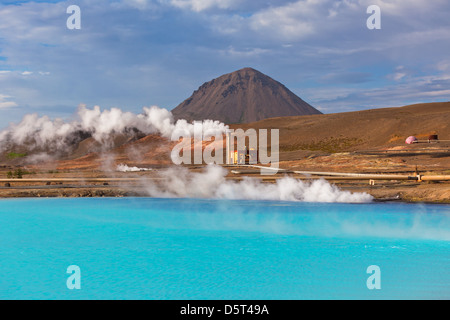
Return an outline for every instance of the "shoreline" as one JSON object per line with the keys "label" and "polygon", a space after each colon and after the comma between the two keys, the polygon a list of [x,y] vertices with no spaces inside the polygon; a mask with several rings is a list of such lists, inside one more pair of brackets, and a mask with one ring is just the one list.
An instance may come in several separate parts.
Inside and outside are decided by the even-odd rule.
{"label": "shoreline", "polygon": [[[94,193],[80,196],[66,195],[61,196],[59,195],[35,195],[31,193],[25,195],[23,194],[15,196],[0,196],[0,203],[2,200],[19,199],[57,199],[80,198],[108,198],[112,199],[125,198],[132,198],[177,199],[191,199],[210,200],[214,200],[247,201],[269,201],[292,202],[296,202],[296,201],[282,200],[265,200],[243,199],[210,198],[198,198],[176,197],[153,197],[148,195],[130,194],[116,194],[107,192],[100,195]],[[378,203],[392,203],[415,204],[438,205],[450,206],[450,201],[441,201],[417,200],[395,199],[391,199],[375,198],[370,202],[334,202],[337,203],[359,204]],[[317,202],[320,203],[328,203],[326,202]],[[299,202],[305,202],[303,201],[298,201]]]}
{"label": "shoreline", "polygon": [[[59,185],[57,186],[46,186],[38,187],[34,186],[12,187],[0,187],[0,199],[23,198],[80,198],[103,197],[107,198],[138,197],[146,197],[153,198],[141,188],[135,186],[129,187],[106,185],[89,186]],[[377,189],[370,190],[370,187],[354,186],[347,185],[343,186],[335,183],[330,184],[335,185],[342,191],[348,191],[354,193],[365,193],[369,194],[374,198],[373,202],[380,203],[395,202],[410,203],[439,204],[450,205],[450,200],[447,195],[450,189],[450,185],[440,186],[424,185],[401,187],[403,186],[381,186]]]}

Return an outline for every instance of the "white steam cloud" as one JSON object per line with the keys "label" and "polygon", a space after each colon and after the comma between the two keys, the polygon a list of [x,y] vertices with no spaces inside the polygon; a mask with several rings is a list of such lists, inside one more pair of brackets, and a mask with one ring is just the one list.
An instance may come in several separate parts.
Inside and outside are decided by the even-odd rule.
{"label": "white steam cloud", "polygon": [[150,171],[153,169],[149,168],[140,168],[135,166],[131,167],[125,164],[120,164],[116,166],[116,171],[123,172],[135,172],[146,171]]}
{"label": "white steam cloud", "polygon": [[[20,123],[11,125],[0,133],[0,153],[12,145],[27,145],[28,150],[33,150],[37,148],[47,148],[52,151],[63,150],[72,145],[76,139],[81,140],[79,136],[92,136],[96,141],[107,145],[111,138],[111,134],[119,134],[137,130],[145,134],[157,133],[170,139],[174,131],[193,133],[194,125],[184,120],[174,121],[171,112],[166,109],[155,106],[143,108],[143,113],[137,114],[123,111],[117,108],[102,111],[99,106],[89,109],[82,104],[78,109],[76,121],[68,122],[58,119],[52,120],[47,116],[40,117],[36,114],[26,115]],[[229,127],[218,121],[206,120],[202,122],[204,131],[214,133],[223,133]]]}
{"label": "white steam cloud", "polygon": [[226,180],[227,171],[222,167],[215,165],[208,165],[204,172],[193,172],[181,167],[170,168],[159,173],[164,179],[157,184],[145,186],[149,196],[155,197],[176,198],[196,198],[219,199],[246,200],[302,201],[307,202],[333,202],[358,203],[371,202],[374,198],[366,193],[353,193],[341,190],[337,187],[324,180],[316,180],[312,182],[304,182],[300,180],[289,177],[280,178],[276,183],[264,183],[257,179],[245,177],[240,181]]}

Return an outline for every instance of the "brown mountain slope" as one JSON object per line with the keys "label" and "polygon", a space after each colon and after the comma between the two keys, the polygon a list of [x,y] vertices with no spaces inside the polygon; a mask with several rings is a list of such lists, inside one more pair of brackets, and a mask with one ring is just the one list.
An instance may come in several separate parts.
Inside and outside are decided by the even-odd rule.
{"label": "brown mountain slope", "polygon": [[320,114],[320,112],[301,99],[280,83],[252,68],[246,68],[227,74],[203,84],[199,89],[195,91],[191,97],[171,111],[176,119],[185,119],[190,121],[207,119],[218,120],[228,124],[237,123],[246,123],[274,117]]}
{"label": "brown mountain slope", "polygon": [[405,140],[408,136],[413,135],[420,139],[427,139],[430,134],[437,134],[441,140],[450,140],[450,102],[419,104],[396,108],[375,109],[352,112],[294,117],[283,117],[267,119],[253,123],[230,126],[233,128],[280,129],[280,151],[287,152],[298,150],[305,150],[322,151],[330,153],[372,149],[377,148],[387,148],[397,146],[405,146]]}

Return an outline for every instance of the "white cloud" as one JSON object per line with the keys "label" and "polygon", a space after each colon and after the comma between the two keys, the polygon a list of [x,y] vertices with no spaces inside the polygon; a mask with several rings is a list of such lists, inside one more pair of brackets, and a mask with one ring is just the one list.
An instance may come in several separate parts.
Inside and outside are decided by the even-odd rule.
{"label": "white cloud", "polygon": [[223,9],[227,9],[236,7],[242,1],[234,0],[170,0],[170,4],[176,7],[183,9],[188,9],[197,12],[199,12],[213,8]]}
{"label": "white cloud", "polygon": [[413,14],[418,12],[420,13],[431,12],[436,13],[436,8],[439,8],[448,4],[448,0],[435,0],[431,1],[415,0],[361,0],[357,1],[362,5],[366,7],[370,5],[377,5],[380,7],[382,15],[384,14],[388,15],[397,16],[401,16],[406,17]]}
{"label": "white cloud", "polygon": [[450,60],[443,60],[439,62],[436,65],[437,70],[442,71],[450,71]]}
{"label": "white cloud", "polygon": [[30,71],[25,71],[21,73],[21,74],[25,76],[31,75],[34,73]]}
{"label": "white cloud", "polygon": [[20,6],[7,6],[0,9],[0,31],[2,32],[2,36],[17,43],[23,41],[40,41],[43,39],[48,39],[60,34],[60,28],[53,23],[60,20],[65,17],[65,9],[63,3],[49,4],[51,3],[27,3]]}
{"label": "white cloud", "polygon": [[4,102],[0,101],[0,109],[6,109],[15,107],[18,105],[14,102],[10,101]]}
{"label": "white cloud", "polygon": [[[160,3],[164,1],[165,0],[123,0],[120,2],[112,2],[110,6],[120,8],[128,7],[132,7],[141,10],[156,9],[159,4]],[[105,4],[105,6],[107,5],[109,4]]]}
{"label": "white cloud", "polygon": [[[282,41],[293,42],[311,38],[315,35],[333,37],[333,35],[343,29],[347,29],[350,20],[354,19],[353,27],[357,26],[358,20],[362,20],[365,24],[365,10],[362,10],[363,7],[354,1],[347,0],[339,2],[328,0],[299,0],[295,1],[281,1],[271,2],[268,4],[264,2],[249,15],[242,16],[242,21],[237,26],[234,22],[236,15],[229,15],[221,20],[213,17],[212,21],[221,23],[222,27],[216,30],[227,29],[222,26],[233,26],[241,28],[235,32],[246,32],[247,29],[256,33],[258,37],[267,40],[278,42]],[[360,19],[355,19],[357,13]],[[228,18],[228,22],[224,21]]]}
{"label": "white cloud", "polygon": [[393,79],[396,81],[400,81],[402,79],[406,76],[406,73],[397,72],[397,74],[396,72],[393,76]]}
{"label": "white cloud", "polygon": [[298,40],[310,35],[316,31],[316,27],[319,21],[316,21],[318,13],[321,7],[320,2],[313,0],[308,0],[304,1],[298,1],[294,3],[289,3],[283,6],[276,7],[272,7],[260,11],[256,13],[249,18],[249,24],[252,29],[258,32],[273,36],[279,39],[292,40]]}
{"label": "white cloud", "polygon": [[261,55],[269,52],[271,51],[267,49],[257,48],[248,48],[243,50],[239,50],[235,49],[232,45],[226,50],[222,50],[222,54],[229,55],[237,57],[253,57]]}
{"label": "white cloud", "polygon": [[147,5],[148,7],[150,1],[146,0],[129,0],[127,2],[136,7],[142,9],[147,8]]}
{"label": "white cloud", "polygon": [[12,101],[5,101],[12,97],[9,96],[0,94],[0,109],[5,109],[12,108],[17,106],[17,103],[16,103]]}
{"label": "white cloud", "polygon": [[393,74],[389,74],[386,78],[391,79],[395,81],[399,81],[405,78],[410,72],[403,66],[398,66],[399,67],[396,67],[395,71]]}

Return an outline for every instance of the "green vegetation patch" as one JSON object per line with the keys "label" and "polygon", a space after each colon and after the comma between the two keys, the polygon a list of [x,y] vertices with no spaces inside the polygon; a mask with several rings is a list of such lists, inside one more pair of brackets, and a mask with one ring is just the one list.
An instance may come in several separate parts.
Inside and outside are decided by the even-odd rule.
{"label": "green vegetation patch", "polygon": [[28,155],[25,153],[19,153],[11,152],[6,155],[7,159],[12,160],[19,158],[22,158]]}
{"label": "green vegetation patch", "polygon": [[7,174],[7,178],[10,179],[22,179],[24,175],[36,174],[36,172],[31,172],[20,168],[14,171],[8,171]]}

